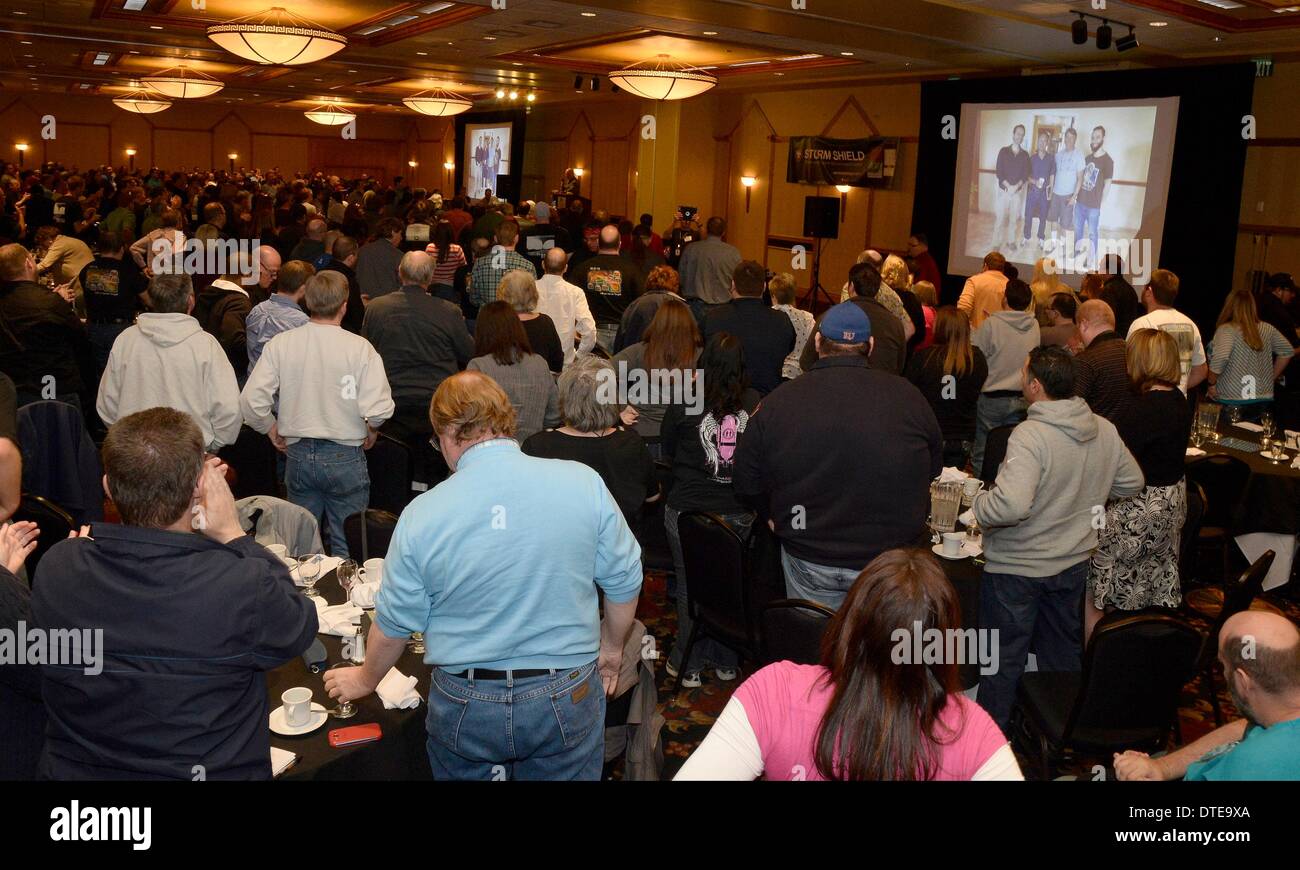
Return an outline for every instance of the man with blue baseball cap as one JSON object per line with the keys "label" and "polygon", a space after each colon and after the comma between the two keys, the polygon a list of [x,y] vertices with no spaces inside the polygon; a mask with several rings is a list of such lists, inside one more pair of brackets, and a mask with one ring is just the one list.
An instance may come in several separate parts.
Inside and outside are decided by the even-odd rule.
{"label": "man with blue baseball cap", "polygon": [[818,359],[803,375],[768,394],[752,417],[737,446],[732,482],[736,493],[756,499],[782,542],[782,558],[788,597],[814,600],[836,609],[861,570],[881,551],[914,543],[923,529],[929,507],[928,483],[942,470],[942,437],[933,411],[921,392],[902,376],[873,369],[868,361],[873,345],[872,322],[860,306],[851,301],[834,306],[824,314],[813,338]]}

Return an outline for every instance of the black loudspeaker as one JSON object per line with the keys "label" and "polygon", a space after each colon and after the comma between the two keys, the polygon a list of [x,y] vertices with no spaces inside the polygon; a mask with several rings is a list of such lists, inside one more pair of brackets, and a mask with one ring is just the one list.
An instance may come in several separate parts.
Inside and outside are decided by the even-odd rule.
{"label": "black loudspeaker", "polygon": [[803,236],[824,239],[838,239],[840,197],[806,196],[805,201]]}

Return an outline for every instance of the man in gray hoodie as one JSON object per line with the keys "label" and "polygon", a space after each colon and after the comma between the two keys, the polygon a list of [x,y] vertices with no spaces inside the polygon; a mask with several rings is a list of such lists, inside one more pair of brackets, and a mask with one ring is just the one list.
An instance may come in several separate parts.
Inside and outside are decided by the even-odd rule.
{"label": "man in gray hoodie", "polygon": [[1093,414],[1084,400],[1074,396],[1075,362],[1062,347],[1033,347],[1022,370],[1023,395],[1029,404],[1028,418],[1013,431],[993,488],[977,495],[970,511],[983,529],[985,563],[980,594],[980,629],[998,631],[998,670],[981,678],[977,699],[1006,733],[1019,681],[1033,640],[1040,671],[1078,671],[1081,666],[1081,607],[1090,553],[1097,545],[1097,532],[1105,518],[1107,500],[1135,495],[1144,487],[1143,473],[1109,421]]}
{"label": "man in gray hoodie", "polygon": [[1007,282],[1004,294],[1004,309],[990,314],[973,332],[971,342],[984,353],[988,366],[988,374],[977,402],[975,439],[972,454],[972,463],[975,476],[983,476],[983,457],[989,432],[998,427],[1018,423],[1025,418],[1025,403],[1021,387],[1021,369],[1030,350],[1041,345],[1040,327],[1031,311],[1033,304],[1033,292],[1026,282],[1015,279]]}
{"label": "man in gray hoodie", "polygon": [[99,388],[96,409],[107,427],[134,413],[156,407],[167,407],[189,413],[201,431],[207,452],[213,453],[236,440],[242,423],[236,374],[219,342],[190,315],[195,303],[190,276],[183,274],[164,274],[153,277],[147,291],[151,312],[138,315],[136,324],[123,331],[114,342]]}

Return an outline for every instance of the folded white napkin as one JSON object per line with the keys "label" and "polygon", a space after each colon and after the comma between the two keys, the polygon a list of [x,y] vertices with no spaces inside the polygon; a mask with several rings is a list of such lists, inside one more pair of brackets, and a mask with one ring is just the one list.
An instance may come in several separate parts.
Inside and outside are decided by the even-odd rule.
{"label": "folded white napkin", "polygon": [[958,516],[959,522],[968,527],[973,522],[975,518],[973,513],[973,509],[969,509]]}
{"label": "folded white napkin", "polygon": [[1263,427],[1255,423],[1247,421],[1240,421],[1232,425],[1249,431],[1257,433],[1262,432]]}
{"label": "folded white napkin", "polygon": [[299,756],[295,753],[272,746],[270,749],[270,757],[273,777],[277,777],[295,763]]}
{"label": "folded white napkin", "polygon": [[[339,557],[321,555],[319,558],[319,571],[317,579],[317,584],[327,574],[336,569],[343,559]],[[295,564],[290,565],[290,574],[296,585],[301,586],[305,585],[300,578],[295,559]]]}
{"label": "folded white napkin", "polygon": [[366,608],[374,608],[376,597],[381,587],[381,583],[362,583],[354,586],[350,592],[350,602],[357,607]]}
{"label": "folded white napkin", "polygon": [[1297,454],[1290,464],[1293,469],[1300,469],[1300,454]]}
{"label": "folded white napkin", "polygon": [[1186,450],[1186,456],[1197,457],[1206,455],[1206,451],[1196,447],[1189,446]]}
{"label": "folded white napkin", "polygon": [[318,632],[338,636],[351,636],[355,634],[355,627],[359,625],[362,609],[350,603],[331,606],[326,603],[323,598],[315,598],[319,625]]}
{"label": "folded white napkin", "polygon": [[411,709],[419,705],[421,698],[415,690],[417,679],[413,676],[407,676],[403,674],[394,667],[385,676],[376,687],[376,693],[386,709]]}
{"label": "folded white napkin", "polygon": [[955,467],[944,467],[941,472],[937,480],[942,483],[953,482],[962,482],[970,476],[965,472]]}

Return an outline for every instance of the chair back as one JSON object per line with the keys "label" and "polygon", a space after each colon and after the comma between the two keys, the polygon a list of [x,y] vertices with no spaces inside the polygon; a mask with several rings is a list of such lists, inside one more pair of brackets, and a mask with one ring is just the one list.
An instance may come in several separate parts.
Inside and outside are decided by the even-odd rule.
{"label": "chair back", "polygon": [[1203,526],[1213,527],[1228,530],[1234,527],[1234,514],[1240,502],[1250,475],[1250,466],[1244,461],[1228,454],[1212,454],[1194,460],[1186,466],[1186,479],[1201,484],[1206,498],[1206,510],[1202,522]]}
{"label": "chair back", "polygon": [[745,542],[719,517],[711,513],[688,511],[678,517],[678,527],[688,585],[688,605],[695,619],[708,627],[710,635],[726,644],[751,653],[756,653],[749,590]]}
{"label": "chair back", "polygon": [[821,663],[821,643],[834,611],[819,603],[800,599],[780,599],[764,604],[760,618],[760,636],[761,658],[763,664],[788,660],[798,664],[815,665]]}
{"label": "chair back", "polygon": [[647,570],[674,572],[675,568],[665,529],[664,510],[667,499],[667,494],[672,484],[672,465],[662,460],[655,461],[656,477],[660,487],[661,497],[652,502],[643,504],[636,518],[635,535],[641,545],[644,565]]}
{"label": "chair back", "polygon": [[751,597],[751,604],[757,610],[771,602],[785,599],[787,595],[784,571],[781,559],[781,543],[779,537],[760,519],[753,523],[747,544]]}
{"label": "chair back", "polygon": [[77,407],[60,401],[45,400],[33,402],[18,408],[16,417],[18,441],[23,455],[22,490],[55,502],[78,524],[102,521],[104,517],[103,473],[99,451],[86,430],[82,413]]}
{"label": "chair back", "polygon": [[365,522],[364,528],[362,523],[363,515],[361,511],[346,518],[344,522],[344,533],[350,557],[360,564],[371,558],[385,558],[399,517],[390,512],[376,509],[369,509],[364,512]]}
{"label": "chair back", "polygon": [[269,437],[246,425],[241,427],[235,442],[219,449],[218,455],[234,472],[229,484],[236,500],[259,495],[278,497],[277,452]]}
{"label": "chair back", "polygon": [[69,513],[52,501],[43,497],[29,493],[23,493],[19,507],[11,518],[13,522],[28,521],[36,523],[40,531],[36,547],[28,557],[25,563],[30,586],[34,581],[37,567],[44,554],[57,543],[67,538],[72,531],[78,527]]}
{"label": "chair back", "polygon": [[1183,588],[1187,588],[1189,581],[1197,577],[1197,543],[1207,507],[1207,499],[1203,488],[1196,480],[1186,479],[1186,516],[1181,533],[1178,560],[1180,582]]}
{"label": "chair back", "polygon": [[1085,652],[1079,692],[1067,721],[1064,737],[1067,744],[1073,735],[1090,736],[1094,741],[1137,748],[1162,745],[1175,721],[1181,689],[1194,674],[1203,639],[1192,625],[1162,607],[1137,611],[1113,613],[1102,619],[1095,628]]}
{"label": "chair back", "polygon": [[412,498],[412,484],[414,477],[414,468],[411,450],[400,441],[381,432],[370,450],[365,451],[370,483],[369,507],[399,515]]}
{"label": "chair back", "polygon": [[1218,636],[1224,624],[1234,615],[1249,609],[1255,598],[1262,593],[1262,586],[1275,558],[1275,551],[1267,550],[1252,564],[1241,573],[1236,580],[1226,584],[1222,607],[1210,627],[1207,644],[1211,655],[1217,654]]}
{"label": "chair back", "polygon": [[980,479],[989,484],[993,483],[996,479],[998,468],[1005,458],[1009,439],[1016,425],[1007,425],[994,428],[987,434],[981,468],[979,472]]}

